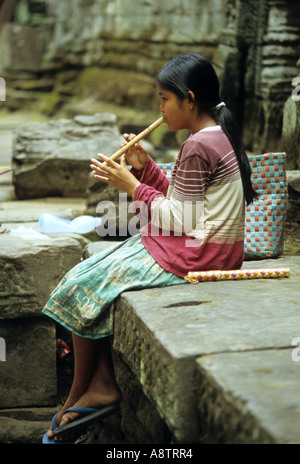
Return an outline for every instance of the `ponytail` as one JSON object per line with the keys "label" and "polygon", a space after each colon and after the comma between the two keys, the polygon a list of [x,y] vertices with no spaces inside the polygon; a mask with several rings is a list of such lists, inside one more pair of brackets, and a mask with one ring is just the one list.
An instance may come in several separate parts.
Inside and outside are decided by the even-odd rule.
{"label": "ponytail", "polygon": [[202,56],[195,53],[190,53],[176,57],[166,64],[160,71],[157,78],[158,84],[162,87],[175,93],[179,99],[183,99],[187,95],[188,91],[193,91],[196,100],[201,108],[208,112],[221,127],[228,138],[236,155],[239,165],[245,198],[247,205],[253,202],[254,198],[258,195],[253,188],[251,180],[251,170],[248,158],[243,148],[238,128],[234,120],[230,111],[221,100],[219,94],[219,81],[216,73],[209,61]]}
{"label": "ponytail", "polygon": [[243,148],[242,142],[240,137],[238,128],[230,110],[224,105],[219,104],[220,107],[215,111],[215,107],[212,111],[216,112],[217,114],[213,116],[216,121],[221,127],[223,131],[228,138],[232,146],[237,158],[240,170],[243,187],[246,203],[248,205],[252,203],[255,198],[259,195],[253,188],[251,180],[251,169],[250,165],[249,160]]}

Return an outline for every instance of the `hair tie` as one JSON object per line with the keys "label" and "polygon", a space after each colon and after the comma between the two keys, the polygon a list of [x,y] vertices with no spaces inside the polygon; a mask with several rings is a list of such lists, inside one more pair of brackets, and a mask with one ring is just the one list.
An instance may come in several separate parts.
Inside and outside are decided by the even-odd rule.
{"label": "hair tie", "polygon": [[212,109],[214,109],[218,111],[218,109],[219,111],[221,107],[226,106],[225,102],[221,101],[223,102],[221,102]]}

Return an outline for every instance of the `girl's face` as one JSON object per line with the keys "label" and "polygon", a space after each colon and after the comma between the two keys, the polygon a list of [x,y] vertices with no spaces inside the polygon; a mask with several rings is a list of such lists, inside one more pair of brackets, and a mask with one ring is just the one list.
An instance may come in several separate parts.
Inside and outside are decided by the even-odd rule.
{"label": "girl's face", "polygon": [[161,98],[160,108],[159,108],[164,118],[165,124],[166,122],[170,131],[174,131],[183,129],[187,129],[190,127],[191,119],[191,114],[189,102],[187,97],[181,100],[172,92],[168,90],[163,89],[159,86],[159,94]]}

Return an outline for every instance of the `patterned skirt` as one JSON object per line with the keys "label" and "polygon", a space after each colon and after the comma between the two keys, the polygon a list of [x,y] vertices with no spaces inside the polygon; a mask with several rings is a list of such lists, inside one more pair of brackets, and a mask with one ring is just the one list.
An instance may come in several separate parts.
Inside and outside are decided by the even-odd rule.
{"label": "patterned skirt", "polygon": [[113,246],[81,262],[68,272],[51,294],[49,300],[41,312],[49,316],[72,332],[82,337],[94,339],[105,337],[113,334],[114,302],[121,293],[127,290],[135,290],[147,288],[158,287],[187,283],[184,279],[163,269],[151,256],[142,243],[141,236],[138,234],[121,243]]}

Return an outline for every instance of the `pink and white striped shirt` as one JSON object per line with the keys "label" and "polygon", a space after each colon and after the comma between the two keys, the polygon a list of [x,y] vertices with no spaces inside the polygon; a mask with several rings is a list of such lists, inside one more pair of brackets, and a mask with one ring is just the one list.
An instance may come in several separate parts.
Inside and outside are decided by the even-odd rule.
{"label": "pink and white striped shirt", "polygon": [[132,170],[141,183],[135,191],[135,208],[140,207],[139,217],[144,224],[141,228],[142,241],[147,250],[164,269],[184,278],[188,271],[222,270],[237,269],[241,267],[244,255],[245,201],[238,162],[230,142],[220,126],[213,126],[202,130],[190,136],[181,147],[170,182],[151,158],[141,173]]}

